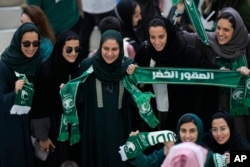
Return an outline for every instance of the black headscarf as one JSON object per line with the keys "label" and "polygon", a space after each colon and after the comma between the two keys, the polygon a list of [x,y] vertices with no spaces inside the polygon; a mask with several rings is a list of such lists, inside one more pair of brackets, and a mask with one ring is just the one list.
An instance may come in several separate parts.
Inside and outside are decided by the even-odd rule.
{"label": "black headscarf", "polygon": [[[95,74],[98,79],[102,81],[110,82],[114,81],[118,81],[124,78],[126,74],[126,70],[128,66],[128,65],[132,63],[132,60],[128,59],[124,59],[123,44],[123,39],[120,33],[114,30],[108,30],[103,33],[101,37],[99,48],[93,58],[93,66]],[[102,55],[101,51],[103,43],[108,39],[113,39],[117,41],[119,45],[119,50],[120,50],[118,58],[112,63],[111,64],[107,64],[103,58]]]}
{"label": "black headscarf", "polygon": [[31,114],[32,118],[39,118],[53,114],[57,114],[59,115],[63,112],[61,100],[59,92],[59,88],[62,83],[67,83],[71,77],[72,79],[76,77],[77,72],[78,68],[78,64],[77,60],[73,63],[68,62],[62,55],[63,49],[65,42],[71,40],[71,39],[75,40],[79,40],[79,36],[74,32],[69,30],[65,30],[59,34],[52,52],[50,56],[42,65],[39,71],[36,87],[35,85],[35,93],[33,98],[33,102],[31,110]]}
{"label": "black headscarf", "polygon": [[[156,16],[155,18],[151,20],[150,24],[155,20],[162,22],[162,24],[166,30],[167,34],[167,42],[163,50],[161,51],[156,51],[153,46],[152,48],[153,52],[152,54],[152,58],[156,61],[157,65],[159,63],[166,64],[167,59],[166,59],[168,55],[177,55],[182,54],[183,50],[183,49],[185,46],[185,42],[180,40],[176,32],[176,28],[171,23],[169,20],[162,17]],[[150,38],[148,41],[150,42]]]}
{"label": "black headscarf", "polygon": [[247,47],[249,43],[249,38],[247,29],[241,17],[238,12],[234,9],[230,7],[225,7],[227,8],[223,8],[220,15],[225,13],[229,13],[234,18],[235,22],[235,26],[232,38],[229,42],[224,45],[220,45],[217,40],[217,37],[215,32],[209,32],[208,35],[209,41],[213,49],[216,53],[217,55],[227,59],[233,59],[237,58],[245,53]]}
{"label": "black headscarf", "polygon": [[135,28],[132,23],[133,23],[133,19],[132,18],[134,13],[135,5],[139,5],[133,0],[121,0],[116,6],[114,10],[114,15],[120,20],[122,28],[121,27],[121,32],[123,37],[127,37],[134,40],[139,43],[139,41],[135,33]]}
{"label": "black headscarf", "polygon": [[29,58],[27,58],[24,54],[21,49],[21,42],[23,35],[27,32],[36,32],[38,35],[38,40],[40,40],[40,36],[37,27],[32,23],[24,23],[18,28],[14,34],[10,44],[5,50],[2,54],[2,61],[14,71],[15,71],[22,74],[27,74],[31,76],[35,76],[37,71],[39,67],[42,62],[42,58],[40,54],[39,48],[38,47],[37,51],[33,57]]}
{"label": "black headscarf", "polygon": [[239,135],[240,134],[236,131],[233,118],[228,112],[216,112],[212,117],[212,121],[215,119],[221,118],[225,120],[230,130],[230,135],[229,139],[226,143],[222,144],[218,144],[213,138],[211,144],[208,144],[208,145],[212,150],[214,152],[223,154],[224,153],[227,151],[234,150],[250,150],[250,145],[246,139]]}
{"label": "black headscarf", "polygon": [[71,75],[71,78],[77,77],[76,76],[78,68],[79,60],[78,62],[79,55],[77,59],[74,63],[71,63],[66,60],[65,59],[62,54],[63,48],[65,44],[66,41],[73,40],[79,40],[79,36],[76,33],[76,32],[70,30],[66,30],[62,32],[61,32],[58,37],[55,44],[52,52],[49,58],[46,63],[49,67],[47,68],[50,68],[53,75],[52,77],[60,82],[67,82],[69,78],[69,75]]}

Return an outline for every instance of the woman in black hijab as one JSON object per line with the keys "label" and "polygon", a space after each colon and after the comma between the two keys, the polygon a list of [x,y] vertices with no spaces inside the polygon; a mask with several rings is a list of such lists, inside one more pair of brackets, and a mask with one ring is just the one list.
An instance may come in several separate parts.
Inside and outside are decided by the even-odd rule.
{"label": "woman in black hijab", "polygon": [[204,135],[203,140],[204,142],[213,152],[227,155],[232,151],[236,151],[245,150],[250,151],[250,144],[248,140],[244,137],[242,136],[236,131],[234,121],[232,116],[227,112],[217,112],[212,116],[211,125],[211,132]]}
{"label": "woman in black hijab", "polygon": [[87,79],[83,83],[79,85],[77,99],[78,106],[77,106],[80,116],[79,122],[81,134],[81,162],[80,166],[97,167],[126,167],[130,164],[122,161],[117,150],[127,139],[128,135],[132,128],[131,115],[131,111],[132,97],[124,87],[122,81],[127,74],[126,69],[132,65],[132,60],[124,56],[123,47],[123,42],[121,34],[114,30],[107,30],[102,34],[99,47],[95,55],[83,61],[80,67],[79,74],[81,74],[87,70],[91,65],[93,68],[93,72],[89,74]]}
{"label": "woman in black hijab", "polygon": [[27,113],[12,114],[10,113],[11,109],[14,104],[19,91],[23,89],[25,82],[23,79],[18,79],[14,72],[21,74],[25,74],[29,82],[34,83],[36,76],[37,71],[39,67],[42,62],[42,56],[40,55],[39,46],[40,36],[37,27],[32,23],[25,23],[18,28],[14,34],[10,44],[1,55],[0,66],[0,134],[0,166],[17,167],[15,166],[26,167],[33,167],[33,151],[31,141],[30,126],[30,122],[29,117]]}
{"label": "woman in black hijab", "polygon": [[[76,145],[70,146],[68,142],[61,142],[57,141],[57,139],[59,132],[61,117],[62,112],[63,114],[62,104],[59,92],[60,88],[63,84],[76,77],[79,63],[78,61],[78,57],[80,50],[80,46],[79,37],[74,31],[66,30],[62,32],[58,37],[51,55],[48,59],[44,62],[39,71],[37,82],[35,88],[35,92],[33,100],[32,109],[31,107],[32,129],[33,136],[39,141],[39,145],[41,149],[49,154],[45,162],[41,162],[37,159],[36,163],[40,163],[47,167],[58,166],[63,162],[70,159],[77,161],[78,152],[73,148],[76,148]],[[53,152],[50,152],[52,148]]]}
{"label": "woman in black hijab", "polygon": [[144,41],[146,39],[139,39],[136,32],[136,28],[138,25],[138,23],[141,19],[141,9],[139,5],[136,1],[132,0],[121,0],[116,6],[112,14],[112,16],[114,16],[118,18],[121,24],[121,33],[123,38],[128,38],[127,41],[133,46],[135,51],[137,51],[137,50],[140,45],[140,43]]}
{"label": "woman in black hijab", "polygon": [[[150,62],[154,62],[154,67],[165,67],[188,68],[219,68],[216,66],[209,62],[209,61],[186,42],[185,41],[181,41],[177,34],[177,30],[175,28],[168,19],[161,17],[156,17],[150,21],[148,30],[149,36],[149,40],[144,43],[136,55],[135,60],[139,66],[149,66]],[[190,112],[197,114],[204,122],[204,127],[205,131],[208,130],[209,122],[204,119],[205,118],[212,115],[210,111],[214,111],[213,106],[205,99],[216,90],[214,87],[193,85],[188,85],[168,84],[169,107],[168,112],[161,112],[161,129],[168,129],[174,131],[176,127],[178,119],[184,114]],[[161,103],[167,103],[160,99]]]}

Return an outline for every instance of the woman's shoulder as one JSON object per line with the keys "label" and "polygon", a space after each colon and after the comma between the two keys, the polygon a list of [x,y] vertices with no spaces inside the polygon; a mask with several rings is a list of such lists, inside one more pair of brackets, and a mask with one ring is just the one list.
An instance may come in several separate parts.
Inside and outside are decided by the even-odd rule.
{"label": "woman's shoulder", "polygon": [[79,71],[80,74],[87,70],[93,63],[94,56],[87,58],[83,60],[80,64]]}
{"label": "woman's shoulder", "polygon": [[236,142],[234,146],[235,146],[235,149],[244,150],[250,150],[250,143],[247,139],[246,137],[242,136],[239,135],[236,140]]}
{"label": "woman's shoulder", "polygon": [[1,57],[0,59],[0,70],[1,72],[6,71],[4,72],[8,71],[11,71],[9,67],[1,60]]}

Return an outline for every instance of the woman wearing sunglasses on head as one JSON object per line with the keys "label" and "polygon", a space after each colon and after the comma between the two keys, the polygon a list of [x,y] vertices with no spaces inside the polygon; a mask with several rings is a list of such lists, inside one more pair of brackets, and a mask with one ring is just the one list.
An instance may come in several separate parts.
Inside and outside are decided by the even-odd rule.
{"label": "woman wearing sunglasses on head", "polygon": [[[25,109],[21,106],[15,110],[18,112],[11,112],[16,103],[17,97],[25,98],[30,97],[25,90],[26,87],[35,81],[36,75],[42,59],[40,53],[39,46],[40,36],[37,27],[32,23],[25,23],[18,28],[14,34],[10,44],[1,55],[0,66],[0,134],[0,166],[17,167],[15,166],[24,167],[33,167],[33,151],[30,136],[30,123],[28,114],[29,106]],[[19,79],[18,74],[14,73],[24,74],[26,78]]]}
{"label": "woman wearing sunglasses on head", "polygon": [[52,53],[48,59],[44,62],[39,71],[33,102],[31,109],[31,119],[32,133],[33,137],[37,139],[40,149],[48,153],[48,155],[44,161],[44,162],[36,158],[36,163],[48,167],[60,166],[60,164],[66,160],[73,160],[77,162],[76,158],[78,154],[76,150],[73,149],[77,146],[70,146],[68,142],[61,142],[57,141],[60,125],[61,115],[63,111],[62,106],[59,90],[62,85],[75,77],[78,69],[78,57],[80,50],[80,46],[79,37],[76,33],[72,31],[66,30],[59,34],[54,47]]}

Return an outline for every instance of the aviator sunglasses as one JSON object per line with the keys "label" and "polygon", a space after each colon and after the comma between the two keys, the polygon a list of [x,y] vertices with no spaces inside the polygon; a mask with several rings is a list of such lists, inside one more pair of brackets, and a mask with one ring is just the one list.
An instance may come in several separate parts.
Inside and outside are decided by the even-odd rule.
{"label": "aviator sunglasses", "polygon": [[25,42],[20,42],[22,43],[24,47],[30,47],[31,43],[33,46],[34,47],[38,47],[40,43],[39,41],[32,41],[34,42],[27,41],[23,41]]}
{"label": "aviator sunglasses", "polygon": [[75,52],[75,53],[79,53],[80,51],[80,47],[78,46],[76,47],[72,48],[74,47],[66,47],[65,51],[66,51],[67,54],[71,53],[73,50],[74,48]]}

